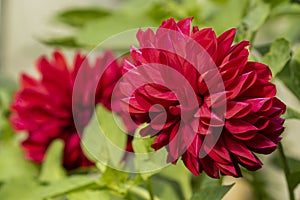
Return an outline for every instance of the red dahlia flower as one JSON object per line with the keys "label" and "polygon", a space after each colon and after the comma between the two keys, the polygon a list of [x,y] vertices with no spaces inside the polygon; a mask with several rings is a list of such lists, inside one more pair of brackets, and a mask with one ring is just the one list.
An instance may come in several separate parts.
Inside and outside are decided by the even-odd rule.
{"label": "red dahlia flower", "polygon": [[[145,31],[140,30],[136,35],[140,45],[140,49],[132,48],[130,53],[133,64],[126,60],[124,67],[129,74],[123,83],[125,92],[128,97],[126,100],[130,114],[135,116],[134,120],[139,123],[146,122],[150,124],[139,132],[142,136],[149,135],[156,138],[151,146],[156,150],[166,147],[168,152],[168,162],[176,163],[180,156],[185,165],[195,176],[204,171],[211,177],[218,178],[220,173],[226,175],[237,177],[241,176],[240,165],[250,170],[257,170],[263,165],[254,153],[269,154],[275,150],[280,139],[280,134],[284,131],[283,124],[284,120],[279,117],[285,112],[285,105],[275,97],[276,91],[275,85],[269,81],[271,77],[271,72],[267,66],[261,63],[248,61],[249,51],[249,41],[243,41],[233,45],[236,29],[229,30],[217,37],[214,31],[209,28],[200,30],[196,27],[191,28],[191,18],[181,20],[177,23],[172,19],[164,21],[155,33],[150,28]],[[179,73],[186,81],[180,81]],[[196,105],[192,103],[194,97]]]}
{"label": "red dahlia flower", "polygon": [[[94,97],[96,104],[100,103],[111,111],[111,98],[112,92],[116,83],[121,76],[121,67],[117,62],[111,52],[106,52],[103,56],[98,57],[94,67],[90,65],[85,57],[78,53],[75,57],[73,66],[69,67],[64,57],[60,51],[54,52],[52,61],[42,56],[37,62],[37,67],[41,75],[41,79],[36,79],[24,73],[21,77],[21,88],[16,94],[11,107],[12,111],[11,121],[13,126],[16,130],[24,130],[28,132],[28,137],[22,142],[22,146],[26,153],[27,158],[38,163],[42,162],[46,151],[51,142],[56,139],[62,139],[65,144],[64,148],[63,165],[67,170],[93,165],[93,163],[87,159],[82,150],[80,144],[80,135],[88,123],[93,113],[94,105],[90,105]],[[79,81],[80,88],[76,88],[76,97],[73,92],[74,80]],[[97,74],[101,73],[106,66],[108,66],[102,75],[99,84]],[[76,121],[81,123],[75,126],[73,117],[77,117]],[[77,78],[79,69],[82,74]]]}

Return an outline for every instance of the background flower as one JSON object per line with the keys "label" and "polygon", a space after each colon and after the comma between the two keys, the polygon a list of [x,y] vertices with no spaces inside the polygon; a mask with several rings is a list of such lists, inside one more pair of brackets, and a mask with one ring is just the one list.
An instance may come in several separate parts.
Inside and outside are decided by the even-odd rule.
{"label": "background flower", "polygon": [[[233,45],[236,29],[231,29],[217,37],[214,31],[209,28],[199,30],[195,25],[191,30],[191,18],[184,19],[176,23],[172,18],[163,22],[155,34],[151,29],[137,32],[140,49],[132,48],[130,53],[133,63],[125,62],[125,67],[130,74],[131,69],[140,74],[132,79],[139,77],[146,80],[159,80],[165,83],[169,83],[173,81],[175,86],[171,89],[160,84],[148,83],[137,89],[127,101],[129,105],[129,113],[138,116],[138,122],[149,122],[148,126],[140,131],[142,136],[149,135],[157,137],[151,146],[156,150],[166,146],[168,151],[168,162],[176,163],[182,154],[182,159],[187,168],[196,176],[204,170],[210,177],[218,178],[220,173],[236,177],[241,176],[240,165],[250,170],[257,170],[263,165],[254,153],[267,154],[275,150],[280,139],[280,135],[284,129],[282,125],[284,120],[279,117],[285,112],[285,105],[275,97],[276,93],[275,85],[269,81],[271,77],[271,72],[267,66],[261,63],[248,61],[249,51],[249,42],[243,41]],[[154,63],[166,65],[177,71],[187,80],[189,85],[193,90],[198,102],[197,106],[182,110],[182,106],[177,95],[178,91],[184,93],[187,89],[186,85],[179,84],[170,71],[165,67],[155,67],[150,65]],[[202,46],[217,67],[217,71],[208,63],[208,59],[203,57],[197,57],[199,53],[194,47],[189,40],[193,41]],[[203,143],[204,139],[209,136],[214,139],[215,132],[222,131],[215,145],[209,140]],[[183,112],[192,117],[187,121],[181,122]],[[150,68],[151,74],[138,69],[142,66]],[[197,62],[197,66],[193,66],[189,61],[192,56]],[[180,139],[177,143],[171,141],[180,133]],[[127,84],[133,85],[139,81],[129,80]],[[205,153],[204,157],[199,156],[201,147]],[[156,104],[161,104],[163,109],[157,109]],[[221,107],[226,108],[226,112],[219,112]],[[221,76],[221,81],[217,78],[217,74]],[[187,102],[191,96],[186,96]],[[194,123],[200,124],[195,128]],[[199,67],[201,74],[197,71]]]}
{"label": "background flower", "polygon": [[[51,142],[56,139],[61,139],[65,142],[63,164],[67,170],[93,165],[93,163],[87,159],[82,150],[80,144],[80,135],[89,121],[93,113],[94,105],[91,105],[92,99],[95,99],[95,104],[103,104],[107,109],[111,110],[111,103],[118,104],[117,99],[111,102],[111,96],[115,85],[121,75],[121,67],[110,51],[105,52],[102,56],[97,57],[96,62],[94,66],[90,65],[86,57],[79,53],[75,56],[73,65],[69,66],[64,56],[61,52],[57,51],[53,53],[53,59],[50,60],[45,57],[41,57],[36,64],[41,75],[41,79],[36,79],[28,75],[23,74],[20,81],[22,86],[20,90],[16,92],[14,100],[11,106],[12,113],[11,120],[13,127],[17,130],[23,130],[29,133],[27,137],[21,144],[26,153],[27,158],[38,163],[42,162],[46,151]],[[73,88],[75,81],[78,81],[80,87]],[[74,125],[74,116],[79,124]],[[73,93],[73,89],[76,89],[76,93]],[[102,74],[101,79],[98,74]],[[77,77],[79,71],[81,74]],[[92,95],[96,92],[96,96]],[[121,111],[116,110],[117,113]]]}

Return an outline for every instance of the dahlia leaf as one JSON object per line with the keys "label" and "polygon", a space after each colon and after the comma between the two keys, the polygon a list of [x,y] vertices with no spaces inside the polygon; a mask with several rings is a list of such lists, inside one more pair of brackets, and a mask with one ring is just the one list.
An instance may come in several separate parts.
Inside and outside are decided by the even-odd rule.
{"label": "dahlia leaf", "polygon": [[283,2],[287,2],[290,0],[262,0],[267,3],[268,3],[273,7],[279,5],[277,4],[282,4]]}
{"label": "dahlia leaf", "polygon": [[150,147],[153,142],[154,142],[155,138],[156,137],[148,137],[150,136],[142,137],[140,135],[140,131],[144,129],[143,128],[147,127],[147,123],[140,125],[135,132],[135,139],[133,141],[133,146],[134,152],[139,153],[144,153],[153,152],[154,150]]}
{"label": "dahlia leaf", "polygon": [[291,52],[291,48],[289,43],[286,39],[282,38],[279,38],[273,42],[270,48],[270,50],[267,54],[266,53],[262,59],[262,62],[269,66],[271,69],[273,77],[276,77],[277,74],[282,71],[282,70],[286,64],[290,59],[291,58],[290,54]]}
{"label": "dahlia leaf", "polygon": [[62,179],[66,176],[66,172],[62,166],[62,157],[64,145],[63,141],[59,140],[57,140],[52,143],[47,151],[45,159],[43,163],[42,164],[41,173],[39,177],[39,180],[47,183],[57,181]]}
{"label": "dahlia leaf", "polygon": [[12,179],[8,182],[2,185],[1,184],[0,193],[0,199],[3,200],[14,200],[18,199],[27,200],[43,200],[41,199],[43,198],[39,197],[38,192],[41,188],[35,180],[30,178],[19,178],[21,177]]}
{"label": "dahlia leaf", "polygon": [[213,200],[211,199],[217,200],[221,200],[230,189],[232,188],[233,184],[232,185],[220,186],[209,186],[204,188],[197,192],[192,196],[191,200]]}
{"label": "dahlia leaf", "polygon": [[294,95],[300,100],[300,47],[298,47],[293,54],[292,58],[289,63],[286,64],[284,68],[278,75],[278,76],[283,83],[287,86]]}
{"label": "dahlia leaf", "polygon": [[152,180],[154,184],[152,184],[153,189],[153,193],[160,199],[163,200],[167,199],[178,200],[185,199],[182,197],[182,193],[180,193],[177,191],[175,190],[178,190],[178,184],[176,187],[165,180],[159,178],[154,176],[152,179]]}
{"label": "dahlia leaf", "polygon": [[[179,162],[175,165],[171,165],[163,169],[162,170],[161,172],[154,176],[157,177],[160,179],[165,180],[169,184],[173,185],[173,188],[179,188],[177,189],[176,190],[176,194],[177,192],[179,197],[183,196],[185,197],[180,199],[187,199],[191,196],[192,190],[191,192],[190,181],[190,173],[186,168],[183,163],[184,162]],[[179,185],[179,187],[177,186],[175,185]],[[176,174],[176,176],[173,175]]]}
{"label": "dahlia leaf", "polygon": [[300,111],[294,109],[290,107],[287,107],[286,112],[283,116],[285,119],[300,119]]}
{"label": "dahlia leaf", "polygon": [[5,140],[10,140],[14,134],[12,130],[11,126],[8,119],[10,115],[9,105],[10,105],[12,94],[12,92],[5,88],[2,88],[1,77],[0,79],[0,83],[1,87],[0,92],[0,140],[4,141]]}
{"label": "dahlia leaf", "polygon": [[65,37],[55,37],[47,39],[39,39],[40,42],[46,45],[58,47],[62,46],[65,47],[74,47],[72,48],[79,47],[83,47],[78,44],[77,43],[74,37],[72,36],[67,36]]}
{"label": "dahlia leaf", "polygon": [[11,97],[9,96],[11,96],[10,92],[3,88],[1,88],[0,93],[0,112],[4,111],[4,110],[8,109],[10,103]]}
{"label": "dahlia leaf", "polygon": [[[5,181],[10,180],[14,178],[18,178],[35,177],[37,174],[37,169],[35,165],[30,162],[25,160],[23,154],[23,153],[16,142],[10,141],[8,142],[1,142],[0,145],[0,181]],[[10,139],[14,141],[15,138]]]}
{"label": "dahlia leaf", "polygon": [[76,192],[68,194],[67,196],[68,200],[99,200],[99,199],[104,200],[110,200],[110,199],[109,195],[107,191],[100,191],[86,190],[84,191]]}
{"label": "dahlia leaf", "polygon": [[220,33],[233,27],[237,27],[241,22],[244,14],[244,10],[247,6],[248,2],[247,0],[228,0],[216,13],[212,14],[211,18],[212,17],[213,17],[209,22],[216,31],[218,33]]}
{"label": "dahlia leaf", "polygon": [[244,176],[243,175],[243,179],[247,181],[247,182],[253,189],[255,199],[261,199],[276,200],[268,190],[266,186],[270,184],[268,180],[264,175],[265,172],[261,171],[255,171],[255,172],[247,170],[244,168],[242,168],[243,172],[244,173],[248,175]]}
{"label": "dahlia leaf", "polygon": [[81,27],[90,21],[105,17],[111,14],[111,10],[110,12],[108,9],[97,7],[99,8],[79,8],[69,9],[61,12],[57,14],[58,15],[54,18],[58,21],[71,26],[77,27]]}
{"label": "dahlia leaf", "polygon": [[300,6],[299,4],[291,3],[293,4],[289,3],[282,3],[282,1],[280,0],[281,4],[278,6],[277,6],[273,9],[272,10],[271,17],[274,17],[286,15],[299,15],[300,13]]}
{"label": "dahlia leaf", "polygon": [[245,30],[245,32],[242,31],[242,34],[245,34],[243,38],[244,39],[248,39],[250,40],[254,32],[256,32],[264,23],[269,15],[270,11],[270,6],[264,2],[258,1],[255,6],[248,8],[250,9],[246,16],[244,18],[240,27],[239,28],[240,32],[241,30]]}
{"label": "dahlia leaf", "polygon": [[137,185],[142,183],[142,179],[140,175],[141,174],[131,174],[108,167],[107,167],[105,171],[102,175],[99,181],[99,185],[104,188],[107,188],[120,196],[125,196],[129,194],[127,193],[130,193],[131,188],[137,186]]}
{"label": "dahlia leaf", "polygon": [[[297,158],[287,157],[287,162],[291,172],[293,172],[291,173],[299,171],[300,167],[300,160],[296,159]],[[283,169],[281,167],[281,165],[280,161],[278,157],[273,157],[272,160],[272,164],[279,169]]]}
{"label": "dahlia leaf", "polygon": [[124,149],[126,137],[126,133],[122,131],[124,130],[123,125],[121,121],[118,117],[114,115],[105,108],[101,106],[97,106],[96,111],[96,115],[94,115],[87,126],[85,127],[82,140],[82,147],[88,157],[92,160],[96,162],[100,161],[107,164],[112,165],[115,167],[120,167],[120,162],[124,153],[123,149]]}
{"label": "dahlia leaf", "polygon": [[[119,14],[115,14],[115,15],[89,22],[75,35],[75,40],[79,45],[95,47],[101,43],[101,48],[116,49],[128,49],[128,47],[137,43],[135,36],[136,30],[132,31],[127,31],[135,28],[147,27],[156,25],[156,23],[152,20],[144,16],[139,16],[138,14],[133,16],[123,15]],[[109,38],[117,34],[120,36],[115,36],[113,39],[107,40]],[[105,29],[104,27],[110,27]],[[118,34],[122,32],[125,33]]]}
{"label": "dahlia leaf", "polygon": [[41,189],[39,196],[44,199],[47,198],[62,196],[63,195],[83,188],[87,188],[90,186],[95,186],[97,179],[89,176],[83,175],[76,175],[51,183],[50,185],[45,187]]}
{"label": "dahlia leaf", "polygon": [[294,172],[289,175],[289,182],[293,190],[295,189],[300,182],[300,171],[296,171],[298,172]]}
{"label": "dahlia leaf", "polygon": [[129,179],[129,174],[125,172],[120,171],[109,167],[107,167],[107,168],[103,174],[100,180],[100,184],[103,184],[107,186],[116,187],[122,183],[126,183]]}

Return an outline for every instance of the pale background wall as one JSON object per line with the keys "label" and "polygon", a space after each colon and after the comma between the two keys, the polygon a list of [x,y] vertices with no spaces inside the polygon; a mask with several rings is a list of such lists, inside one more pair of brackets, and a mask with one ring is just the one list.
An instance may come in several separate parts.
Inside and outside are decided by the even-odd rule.
{"label": "pale background wall", "polygon": [[[111,6],[117,3],[117,0],[84,0],[29,0],[4,0],[5,5],[4,22],[3,27],[0,31],[3,36],[3,57],[0,61],[0,74],[16,79],[21,71],[24,71],[33,73],[35,69],[33,67],[35,59],[39,57],[42,54],[49,54],[52,49],[37,42],[33,37],[42,36],[46,33],[53,32],[49,23],[50,17],[57,11],[68,7],[84,5],[91,5],[99,4],[107,6]],[[286,122],[287,130],[284,134],[284,144],[287,148],[287,152],[291,155],[299,158],[300,146],[299,144],[300,140],[300,122],[295,120]],[[270,179],[274,181],[274,186],[273,190],[279,200],[287,197],[287,193],[283,175],[276,173],[276,170],[272,170],[268,172]],[[232,191],[226,197],[227,200],[241,199],[251,199],[249,188],[243,182],[236,185]],[[292,97],[292,95],[286,92],[285,87],[279,87],[278,90],[280,97],[300,110],[300,106],[296,99]],[[300,199],[300,193],[298,189],[296,196]],[[58,32],[61,30],[54,30]]]}

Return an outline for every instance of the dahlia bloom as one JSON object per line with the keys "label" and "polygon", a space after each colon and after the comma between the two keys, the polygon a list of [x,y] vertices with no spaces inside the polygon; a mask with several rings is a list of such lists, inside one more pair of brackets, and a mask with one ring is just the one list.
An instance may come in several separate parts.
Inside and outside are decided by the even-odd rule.
{"label": "dahlia bloom", "polygon": [[[275,150],[280,140],[280,136],[284,129],[283,124],[284,120],[280,117],[285,111],[285,105],[275,97],[276,93],[275,85],[270,82],[271,72],[268,66],[261,63],[248,61],[250,43],[246,40],[233,45],[236,29],[231,29],[217,37],[214,31],[210,28],[200,29],[196,26],[191,27],[192,18],[187,18],[176,23],[173,19],[165,20],[155,32],[150,29],[144,31],[140,30],[136,35],[140,45],[139,49],[132,47],[130,54],[132,61],[124,61],[125,72],[129,74],[122,85],[127,96],[125,105],[130,114],[136,116],[134,120],[138,123],[149,123],[146,127],[139,132],[143,136],[149,135],[156,138],[151,146],[156,150],[166,147],[168,154],[167,161],[175,164],[180,156],[186,167],[196,176],[203,171],[211,177],[219,178],[220,174],[237,177],[241,176],[240,165],[249,170],[256,170],[262,167],[262,163],[254,153],[269,154]],[[186,83],[180,80],[179,74],[185,79]],[[191,102],[196,98],[196,105]]]}
{"label": "dahlia bloom", "polygon": [[[121,76],[121,67],[115,59],[111,51],[105,52],[103,56],[98,57],[94,66],[92,67],[84,56],[79,53],[75,56],[73,66],[68,66],[64,56],[61,52],[57,51],[53,53],[53,59],[49,59],[42,57],[36,61],[37,68],[42,77],[39,80],[25,74],[21,74],[21,88],[16,93],[11,107],[12,113],[10,120],[15,130],[22,130],[28,132],[28,137],[22,142],[22,146],[26,153],[27,158],[38,163],[42,162],[44,158],[46,150],[53,140],[58,139],[62,139],[65,144],[64,148],[63,165],[67,170],[93,165],[84,154],[80,145],[80,135],[89,121],[93,113],[94,105],[91,105],[91,99],[95,98],[95,104],[103,104],[107,109],[111,110],[111,105],[117,102],[111,102],[111,95],[116,83]],[[73,90],[75,80],[80,82],[78,87],[74,96]],[[106,66],[108,66],[103,73],[99,82],[96,74],[101,73]],[[80,124],[74,125],[74,116]],[[77,76],[80,69],[81,76]]]}

